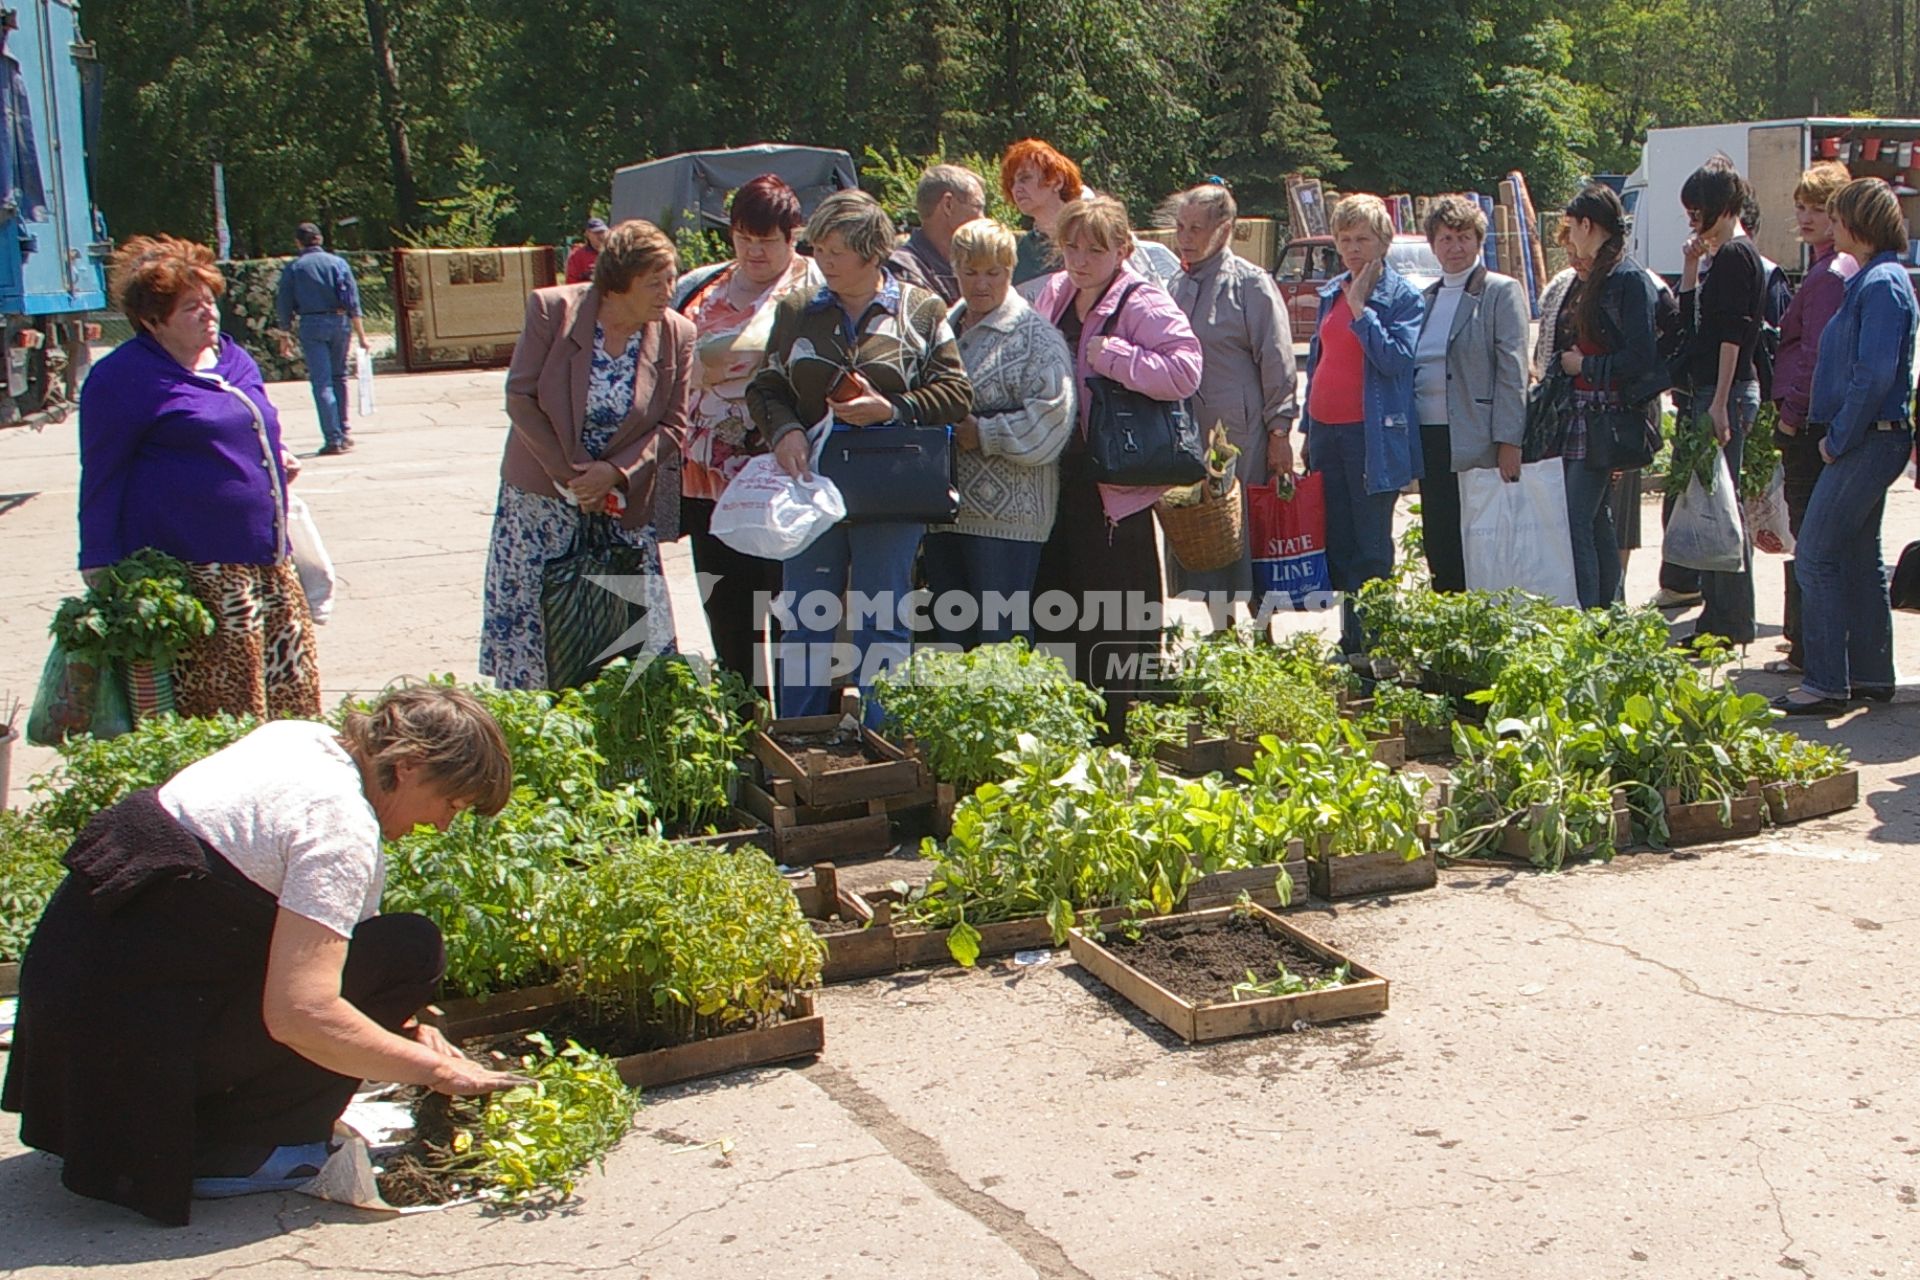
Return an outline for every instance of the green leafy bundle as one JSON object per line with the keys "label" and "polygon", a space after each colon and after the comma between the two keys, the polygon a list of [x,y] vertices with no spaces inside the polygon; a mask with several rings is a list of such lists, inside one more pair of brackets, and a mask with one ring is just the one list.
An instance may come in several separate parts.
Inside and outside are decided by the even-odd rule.
{"label": "green leafy bundle", "polygon": [[1848,767],[1851,755],[1844,746],[1824,744],[1803,739],[1796,734],[1771,731],[1747,734],[1737,742],[1734,753],[1739,770],[1764,784],[1781,783],[1805,785],[1836,775]]}
{"label": "green leafy bundle", "polygon": [[39,798],[33,814],[50,830],[72,840],[93,815],[135,791],[162,784],[181,769],[239,740],[259,725],[252,717],[221,716],[189,719],[170,714],[145,719],[131,732],[108,739],[72,738],[60,748],[61,762],[48,773],[34,779],[29,788]]}
{"label": "green leafy bundle", "polygon": [[19,961],[47,903],[66,874],[61,860],[71,842],[65,834],[49,828],[35,815],[0,808],[0,962]]}
{"label": "green leafy bundle", "polygon": [[757,849],[730,850],[669,842],[643,836],[556,880],[542,913],[540,932],[563,981],[596,1019],[647,1035],[658,1044],[676,1043],[698,1034],[754,1026],[778,1014],[793,991],[819,983],[823,944],[799,910],[796,896],[770,860]]}
{"label": "green leafy bundle", "polygon": [[876,681],[874,696],[885,712],[887,732],[897,737],[911,736],[934,776],[964,792],[1008,776],[1007,745],[1023,732],[1062,746],[1084,747],[1097,735],[1103,700],[1069,674],[1063,662],[1052,654],[1032,649],[1023,638],[1006,643],[985,645],[963,654],[926,648]]}
{"label": "green leafy bundle", "polygon": [[1614,605],[1606,609],[1556,611],[1543,627],[1514,642],[1489,692],[1473,695],[1494,719],[1534,717],[1558,702],[1570,718],[1608,721],[1616,718],[1626,699],[1636,694],[1654,697],[1677,681],[1695,676],[1689,653],[1672,646],[1666,621],[1655,609]]}
{"label": "green leafy bundle", "polygon": [[597,747],[605,762],[600,775],[603,788],[634,787],[644,795],[657,821],[668,835],[694,834],[715,828],[730,818],[738,766],[752,722],[753,695],[737,674],[678,656],[655,657],[636,673],[626,659],[615,660],[582,692],[583,706],[595,726]]}
{"label": "green leafy bundle", "polygon": [[1570,720],[1562,703],[1553,703],[1527,719],[1502,719],[1488,731],[1466,724],[1455,725],[1456,762],[1451,803],[1442,811],[1439,835],[1442,852],[1453,857],[1471,856],[1494,845],[1511,823],[1521,822],[1528,835],[1528,860],[1542,869],[1557,870],[1569,856],[1587,853],[1609,860],[1615,850],[1610,742],[1607,730],[1589,720]]}
{"label": "green leafy bundle", "polygon": [[1697,479],[1705,492],[1712,492],[1718,481],[1719,469],[1715,461],[1721,451],[1709,424],[1702,420],[1677,426],[1673,436],[1667,482],[1672,492],[1684,492],[1692,480]]}
{"label": "green leafy bundle", "polygon": [[139,661],[164,667],[196,640],[212,635],[216,624],[209,610],[192,592],[185,564],[156,550],[145,549],[104,569],[82,596],[65,598],[55,613],[50,634],[76,659],[97,664]]}
{"label": "green leafy bundle", "polygon": [[639,1093],[623,1084],[613,1061],[571,1042],[556,1053],[544,1035],[530,1035],[538,1052],[523,1057],[519,1070],[534,1082],[486,1098],[472,1133],[455,1132],[455,1147],[466,1146],[472,1155],[471,1174],[510,1203],[550,1193],[564,1197],[573,1193],[578,1173],[590,1163],[599,1168],[608,1152],[630,1131]]}
{"label": "green leafy bundle", "polygon": [[1411,687],[1393,683],[1382,682],[1374,689],[1371,707],[1355,721],[1365,733],[1386,733],[1396,725],[1431,729],[1443,729],[1455,721],[1454,701],[1445,695],[1427,693]]}

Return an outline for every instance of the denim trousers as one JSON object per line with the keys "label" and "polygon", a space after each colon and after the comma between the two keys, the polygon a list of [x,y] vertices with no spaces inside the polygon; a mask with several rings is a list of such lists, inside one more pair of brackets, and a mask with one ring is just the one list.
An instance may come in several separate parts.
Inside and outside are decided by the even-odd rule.
{"label": "denim trousers", "polygon": [[[1009,608],[1020,596],[1030,596],[1045,543],[953,532],[930,533],[924,543],[922,564],[931,599],[930,619],[936,643],[967,648],[1009,641],[1017,635],[1031,639],[1031,603],[1024,609]],[[1016,628],[1015,621],[1026,619],[1030,625]]]}
{"label": "denim trousers", "polygon": [[[1776,432],[1775,437],[1780,453],[1790,530],[1798,540],[1811,494],[1826,463],[1818,451],[1823,432],[1808,424],[1794,433]],[[1804,648],[1801,638],[1802,603],[1795,560],[1789,556],[1784,562],[1785,593],[1783,633],[1792,646],[1787,659],[1793,666],[1804,669]]]}
{"label": "denim trousers", "polygon": [[300,317],[299,338],[322,434],[326,444],[335,444],[345,438],[349,430],[347,392],[350,325],[345,317],[315,315]]}
{"label": "denim trousers", "polygon": [[[782,604],[791,609],[791,623],[782,631],[775,677],[781,717],[820,715],[833,711],[833,693],[849,683],[857,683],[865,700],[865,719],[872,728],[880,726],[881,711],[870,695],[874,677],[907,660],[912,639],[906,613],[915,558],[925,531],[924,524],[887,522],[850,524],[843,521],[783,565]],[[846,620],[849,648],[835,649],[842,619]]]}
{"label": "denim trousers", "polygon": [[1802,689],[1822,697],[1847,698],[1857,688],[1894,685],[1896,679],[1892,647],[1892,623],[1886,571],[1882,558],[1881,529],[1887,490],[1904,472],[1913,444],[1911,430],[1869,430],[1859,444],[1823,468],[1809,501],[1796,548],[1796,574],[1801,594],[1801,640],[1805,657]]}
{"label": "denim trousers", "polygon": [[1324,476],[1327,557],[1331,587],[1343,593],[1341,643],[1344,652],[1362,652],[1366,646],[1363,631],[1350,594],[1367,582],[1390,576],[1394,567],[1393,515],[1399,491],[1368,493],[1365,482],[1365,430],[1360,424],[1334,425],[1314,423],[1309,440],[1309,467]]}
{"label": "denim trousers", "polygon": [[1604,608],[1614,601],[1622,574],[1614,524],[1609,471],[1589,468],[1584,459],[1567,459],[1563,461],[1566,504],[1578,602],[1581,608]]}

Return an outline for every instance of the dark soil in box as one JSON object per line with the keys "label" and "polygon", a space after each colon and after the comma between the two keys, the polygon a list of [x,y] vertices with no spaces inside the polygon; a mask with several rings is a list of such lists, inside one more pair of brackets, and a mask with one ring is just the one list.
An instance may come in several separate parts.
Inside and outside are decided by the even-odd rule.
{"label": "dark soil in box", "polygon": [[827,758],[819,763],[821,772],[832,772],[882,762],[879,758],[871,755],[858,727],[811,733],[776,733],[769,735],[776,744],[798,761],[809,751],[824,752]]}
{"label": "dark soil in box", "polygon": [[868,926],[868,921],[857,919],[848,919],[837,914],[825,918],[809,917],[808,922],[818,936],[832,936],[860,932]]}
{"label": "dark soil in box", "polygon": [[1158,985],[1198,1006],[1232,1002],[1232,988],[1252,973],[1258,982],[1277,977],[1276,960],[1292,973],[1311,982],[1332,978],[1336,967],[1285,937],[1269,933],[1259,920],[1235,914],[1220,927],[1189,931],[1149,931],[1133,942],[1117,931],[1110,933],[1104,943],[1117,956]]}

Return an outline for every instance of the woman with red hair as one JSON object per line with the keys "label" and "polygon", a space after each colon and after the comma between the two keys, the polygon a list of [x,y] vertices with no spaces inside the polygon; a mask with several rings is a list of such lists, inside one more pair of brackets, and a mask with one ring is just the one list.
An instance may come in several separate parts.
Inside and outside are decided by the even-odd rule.
{"label": "woman with red hair", "polygon": [[1033,230],[1018,244],[1012,282],[1017,285],[1060,269],[1053,243],[1059,217],[1066,204],[1080,198],[1083,190],[1082,174],[1076,163],[1042,140],[1028,138],[1012,144],[1001,159],[1000,181],[1005,197],[1033,222]]}
{"label": "woman with red hair", "polygon": [[136,335],[97,363],[83,387],[80,403],[79,567],[87,576],[150,547],[186,563],[193,592],[215,617],[214,633],[192,642],[173,664],[175,707],[184,716],[245,715],[318,718],[320,697],[312,618],[289,553],[286,486],[298,467],[282,449],[280,424],[255,360],[237,343],[222,340],[217,299],[226,285],[207,246],[166,236],[130,239],[113,258],[110,281],[114,303],[131,320]]}

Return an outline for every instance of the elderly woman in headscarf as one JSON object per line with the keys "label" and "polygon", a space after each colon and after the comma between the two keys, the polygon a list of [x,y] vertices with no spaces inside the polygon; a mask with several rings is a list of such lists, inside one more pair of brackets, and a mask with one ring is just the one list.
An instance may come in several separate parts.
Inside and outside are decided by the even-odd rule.
{"label": "elderly woman in headscarf", "polygon": [[[1229,443],[1238,448],[1237,472],[1243,486],[1259,485],[1294,471],[1290,433],[1298,414],[1295,364],[1289,315],[1269,273],[1235,254],[1230,247],[1237,215],[1237,205],[1227,185],[1212,181],[1175,194],[1161,208],[1159,221],[1172,227],[1182,268],[1169,288],[1202,347],[1203,373],[1191,406],[1202,433],[1223,426]],[[1199,573],[1169,566],[1174,592],[1251,592],[1251,555],[1244,551],[1238,562],[1224,569]]]}

